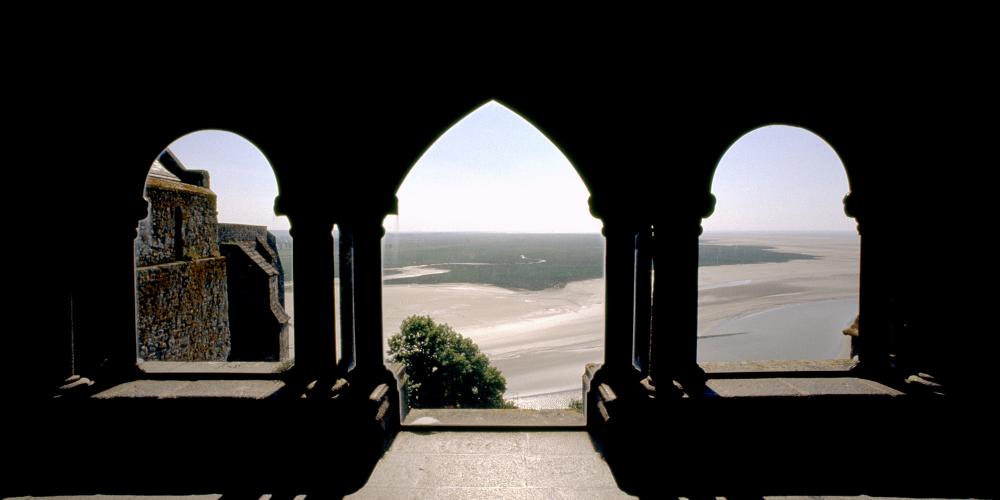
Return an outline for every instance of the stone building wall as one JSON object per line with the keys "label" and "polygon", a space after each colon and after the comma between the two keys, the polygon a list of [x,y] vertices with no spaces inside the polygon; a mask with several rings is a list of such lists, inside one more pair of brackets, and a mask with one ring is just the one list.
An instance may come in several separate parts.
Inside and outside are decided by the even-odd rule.
{"label": "stone building wall", "polygon": [[144,267],[137,270],[139,352],[141,359],[171,361],[227,361],[231,350],[226,275],[226,259],[221,256],[184,262],[178,262]]}
{"label": "stone building wall", "polygon": [[150,214],[139,226],[135,247],[137,286],[137,326],[141,359],[148,360],[193,361],[227,361],[231,348],[225,259],[219,255],[215,193],[206,188],[152,175],[147,178],[146,191]]}
{"label": "stone building wall", "polygon": [[[149,201],[150,216],[140,223],[136,246],[136,267],[142,267],[184,260],[219,256],[216,202],[216,195],[209,189],[151,176],[147,180],[145,196]],[[181,219],[181,231],[180,238],[176,235],[178,208]],[[179,242],[183,244],[179,250],[175,244]]]}

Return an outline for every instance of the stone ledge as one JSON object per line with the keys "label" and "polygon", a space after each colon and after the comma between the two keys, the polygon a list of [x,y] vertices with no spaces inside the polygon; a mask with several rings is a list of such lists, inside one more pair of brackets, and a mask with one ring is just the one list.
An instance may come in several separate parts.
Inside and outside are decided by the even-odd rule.
{"label": "stone ledge", "polygon": [[93,399],[101,400],[122,399],[179,399],[183,398],[200,399],[234,399],[261,400],[273,397],[285,386],[284,382],[269,380],[205,380],[195,381],[173,380],[139,380],[121,384],[93,395]]}
{"label": "stone ledge", "polygon": [[715,393],[708,395],[726,398],[762,397],[811,397],[834,396],[876,396],[897,397],[905,394],[875,381],[851,377],[813,378],[775,377],[746,379],[731,378],[727,379],[711,379],[706,382],[706,389]]}
{"label": "stone ledge", "polygon": [[793,360],[710,362],[703,362],[698,364],[710,378],[716,374],[750,373],[759,374],[774,372],[847,372],[856,366],[856,361],[848,359],[836,359],[832,360]]}
{"label": "stone ledge", "polygon": [[196,362],[174,361],[140,361],[137,366],[143,372],[150,375],[248,375],[257,376],[282,374],[292,365],[287,362],[261,361],[200,361]]}
{"label": "stone ledge", "polygon": [[530,428],[535,427],[548,427],[583,428],[586,424],[584,414],[575,410],[563,409],[540,410],[518,409],[411,409],[404,420],[403,426],[410,429],[450,427]]}

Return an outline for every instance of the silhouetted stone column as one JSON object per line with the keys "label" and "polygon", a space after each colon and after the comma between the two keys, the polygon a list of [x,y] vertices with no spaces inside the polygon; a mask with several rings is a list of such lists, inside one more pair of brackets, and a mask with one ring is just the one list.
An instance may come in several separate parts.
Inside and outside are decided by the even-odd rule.
{"label": "silhouetted stone column", "polygon": [[313,220],[299,220],[290,216],[292,226],[290,232],[293,238],[293,261],[296,272],[294,300],[295,314],[295,369],[304,382],[319,380],[329,384],[334,383],[337,375],[335,333],[334,251],[332,234],[332,223]]}
{"label": "silhouetted stone column", "polygon": [[652,269],[653,245],[651,229],[647,227],[642,227],[635,236],[634,252],[635,258],[635,285],[633,315],[633,363],[642,375],[648,374],[650,349],[652,288]]}
{"label": "silhouetted stone column", "polygon": [[661,223],[654,226],[654,267],[650,372],[650,378],[654,386],[671,383],[676,380],[687,386],[700,384],[702,373],[696,362],[697,331],[698,238],[701,233],[700,220],[692,219],[684,225]]}
{"label": "silhouetted stone column", "polygon": [[633,362],[634,296],[636,289],[633,279],[635,274],[635,242],[638,229],[626,224],[605,224],[603,231],[605,238],[605,350],[603,371],[616,375],[634,372]]}
{"label": "silhouetted stone column", "polygon": [[340,282],[339,290],[340,296],[340,337],[341,359],[340,364],[341,372],[346,372],[354,367],[356,355],[355,350],[354,297],[354,273],[353,242],[350,234],[339,228],[338,235],[339,278]]}
{"label": "silhouetted stone column", "polygon": [[[138,373],[137,361],[136,300],[134,255],[138,221],[146,217],[147,202],[140,198],[135,201],[132,217],[108,221],[105,234],[84,233],[73,238],[78,241],[98,240],[102,243],[84,249],[77,257],[81,260],[73,267],[75,288],[72,292],[74,311],[74,345],[77,373],[105,385],[135,378]],[[118,314],[113,311],[129,311],[129,314]]]}
{"label": "silhouetted stone column", "polygon": [[860,260],[858,354],[862,369],[872,372],[885,372],[891,368],[889,353],[892,341],[893,325],[893,305],[889,288],[891,282],[896,281],[890,273],[893,254],[888,246],[892,238],[888,224],[881,224],[872,214],[864,213],[860,198],[851,192],[844,199],[845,214],[858,220],[857,226],[860,237]]}
{"label": "silhouetted stone column", "polygon": [[354,345],[356,355],[354,371],[356,378],[374,377],[381,381],[387,372],[384,364],[382,306],[382,276],[381,243],[384,230],[379,220],[360,222],[348,222],[341,225],[342,231],[347,233],[353,243]]}

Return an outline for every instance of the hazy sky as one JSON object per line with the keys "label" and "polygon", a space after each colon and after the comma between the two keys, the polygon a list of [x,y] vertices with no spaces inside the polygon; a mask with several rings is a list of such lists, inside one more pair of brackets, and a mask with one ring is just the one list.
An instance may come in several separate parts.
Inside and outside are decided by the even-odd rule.
{"label": "hazy sky", "polygon": [[[574,169],[554,144],[521,117],[492,101],[462,119],[433,143],[414,166],[399,191],[399,217],[386,218],[387,231],[595,232],[602,226],[589,213],[586,188]],[[718,200],[715,214],[704,222],[705,231],[756,230],[854,230],[855,222],[844,215],[841,200],[848,191],[847,178],[836,152],[820,138],[806,130],[786,126],[771,126],[752,131],[735,143],[721,158],[712,187]],[[273,229],[288,229],[287,218],[273,215],[273,201],[278,189],[266,157],[252,143],[230,132],[201,130],[178,139],[169,147],[187,168],[209,170],[212,188],[218,195],[219,222],[265,225]]]}

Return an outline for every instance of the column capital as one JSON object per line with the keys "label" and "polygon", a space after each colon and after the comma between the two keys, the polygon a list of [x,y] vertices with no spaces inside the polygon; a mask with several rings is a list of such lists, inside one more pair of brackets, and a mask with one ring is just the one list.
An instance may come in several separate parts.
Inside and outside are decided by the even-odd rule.
{"label": "column capital", "polygon": [[328,234],[332,232],[334,222],[320,218],[291,216],[289,216],[290,228],[289,233],[293,238],[305,234],[325,233]]}
{"label": "column capital", "polygon": [[844,213],[849,217],[855,219],[856,223],[856,230],[860,235],[862,231],[862,220],[865,219],[865,205],[862,197],[852,191],[845,195],[843,199]]}
{"label": "column capital", "polygon": [[344,231],[354,236],[365,236],[376,237],[380,239],[384,236],[386,232],[381,219],[377,219],[369,217],[358,219],[347,219],[337,222],[337,225]]}
{"label": "column capital", "polygon": [[123,217],[120,224],[115,224],[115,226],[123,228],[123,230],[115,232],[113,236],[116,240],[120,237],[131,240],[135,240],[138,236],[138,232],[139,224],[149,216],[149,204],[147,200],[141,196],[132,200],[127,215],[122,215],[129,218],[127,223]]}
{"label": "column capital", "polygon": [[601,234],[606,237],[614,237],[624,235],[633,235],[645,230],[651,229],[653,224],[637,218],[613,218],[609,219],[604,219],[601,231]]}

